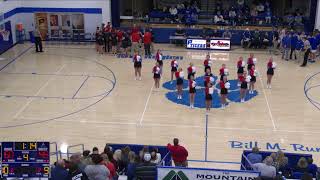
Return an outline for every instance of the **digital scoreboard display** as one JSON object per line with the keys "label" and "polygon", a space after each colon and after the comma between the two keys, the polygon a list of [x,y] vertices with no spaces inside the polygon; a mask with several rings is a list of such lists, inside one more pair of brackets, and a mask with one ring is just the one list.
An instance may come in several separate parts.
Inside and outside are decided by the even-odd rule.
{"label": "digital scoreboard display", "polygon": [[1,142],[1,171],[2,177],[44,177],[49,177],[50,173],[50,142]]}

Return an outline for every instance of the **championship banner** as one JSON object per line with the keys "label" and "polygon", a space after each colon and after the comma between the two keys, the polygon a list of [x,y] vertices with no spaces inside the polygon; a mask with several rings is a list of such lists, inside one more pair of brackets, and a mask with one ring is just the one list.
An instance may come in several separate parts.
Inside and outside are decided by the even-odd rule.
{"label": "championship banner", "polygon": [[217,180],[252,180],[255,178],[259,177],[260,173],[256,172],[245,171],[235,170],[221,170],[215,169],[193,168],[188,168],[166,167],[157,167],[157,179],[160,180],[208,180],[212,179]]}

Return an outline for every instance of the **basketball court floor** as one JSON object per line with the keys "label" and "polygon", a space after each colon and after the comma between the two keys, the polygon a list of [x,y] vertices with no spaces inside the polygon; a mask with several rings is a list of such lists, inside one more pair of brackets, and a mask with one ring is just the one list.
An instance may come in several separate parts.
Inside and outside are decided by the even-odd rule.
{"label": "basketball court floor", "polygon": [[[189,159],[199,161],[216,161],[205,165],[218,168],[231,168],[239,169],[242,150],[251,148],[255,143],[263,150],[275,151],[281,148],[286,152],[301,153],[313,153],[316,162],[320,165],[320,146],[319,142],[320,130],[319,108],[320,98],[320,83],[319,62],[310,64],[305,68],[301,68],[298,63],[282,61],[280,56],[274,56],[274,61],[278,64],[273,81],[272,89],[266,89],[266,68],[267,60],[270,56],[268,51],[254,51],[257,61],[257,68],[260,73],[256,83],[257,95],[244,103],[231,100],[227,109],[213,108],[209,114],[206,122],[205,108],[198,108],[192,109],[168,95],[175,92],[171,88],[162,87],[158,90],[154,90],[151,70],[154,65],[154,60],[144,60],[142,70],[143,74],[142,81],[134,81],[132,60],[119,58],[109,55],[99,55],[95,52],[94,45],[45,45],[45,53],[37,54],[30,43],[16,46],[1,56],[0,67],[0,136],[2,141],[38,141],[42,140],[70,144],[85,144],[87,150],[97,145],[101,150],[106,143],[165,145],[175,137],[179,138],[181,142],[189,151]],[[202,62],[207,52],[177,48],[172,45],[157,45],[156,48],[162,49],[164,55],[184,57],[178,63],[185,71],[191,61],[197,66],[197,76],[203,76]],[[239,56],[248,57],[251,50],[244,50],[239,48],[229,52],[212,51],[210,55],[214,59],[213,72],[216,76],[222,63],[226,64],[230,72],[229,79],[236,79],[236,62]],[[163,76],[161,84],[170,82],[170,59],[164,62]],[[193,162],[191,166],[198,167],[199,163]],[[199,90],[199,98],[203,98],[203,94]],[[188,97],[186,92],[183,97]]]}

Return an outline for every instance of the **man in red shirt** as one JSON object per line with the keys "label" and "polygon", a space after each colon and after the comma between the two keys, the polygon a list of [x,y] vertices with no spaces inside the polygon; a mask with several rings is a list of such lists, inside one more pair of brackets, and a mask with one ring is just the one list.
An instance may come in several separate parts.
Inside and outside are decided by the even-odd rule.
{"label": "man in red shirt", "polygon": [[151,51],[150,47],[151,49],[152,36],[151,32],[148,30],[147,30],[144,35],[143,39],[145,52],[145,56],[151,57],[149,56],[151,56]]}
{"label": "man in red shirt", "polygon": [[174,162],[175,166],[179,166],[186,167],[188,166],[187,158],[188,156],[188,152],[184,147],[179,145],[179,141],[178,138],[174,138],[173,140],[173,144],[175,145],[170,145],[172,144],[168,143],[167,147],[171,154]]}
{"label": "man in red shirt", "polygon": [[139,44],[141,40],[141,37],[139,32],[132,32],[131,36],[132,46],[131,53],[132,57],[134,52],[139,52],[138,54],[140,54],[140,52]]}

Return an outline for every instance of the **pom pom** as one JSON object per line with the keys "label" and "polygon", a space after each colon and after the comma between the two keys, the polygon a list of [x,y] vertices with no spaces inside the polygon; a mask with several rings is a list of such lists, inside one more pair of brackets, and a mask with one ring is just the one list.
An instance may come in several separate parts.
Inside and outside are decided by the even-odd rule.
{"label": "pom pom", "polygon": [[194,80],[192,83],[192,87],[195,88],[196,86],[196,82]]}
{"label": "pom pom", "polygon": [[231,85],[229,84],[231,83],[227,82],[225,84],[225,88],[228,89],[229,89]]}
{"label": "pom pom", "polygon": [[211,67],[212,66],[212,62],[213,61],[209,60],[208,65],[209,66]]}
{"label": "pom pom", "polygon": [[225,68],[224,71],[224,75],[228,76],[229,74],[229,70]]}
{"label": "pom pom", "polygon": [[142,60],[141,56],[139,54],[137,57],[137,62],[141,62]]}
{"label": "pom pom", "polygon": [[210,88],[209,89],[209,94],[213,94],[214,90],[214,88],[212,87]]}
{"label": "pom pom", "polygon": [[195,73],[196,71],[196,67],[192,66],[192,73]]}
{"label": "pom pom", "polygon": [[257,58],[253,58],[253,63],[256,64],[257,62]]}
{"label": "pom pom", "polygon": [[212,77],[210,77],[210,82],[214,82],[214,78]]}
{"label": "pom pom", "polygon": [[275,62],[272,62],[272,68],[274,68],[275,69],[277,65]]}
{"label": "pom pom", "polygon": [[161,54],[159,54],[159,59],[157,60],[162,60],[162,58],[163,58]]}
{"label": "pom pom", "polygon": [[254,76],[258,76],[258,74],[257,70],[254,70]]}
{"label": "pom pom", "polygon": [[246,82],[248,82],[248,84],[251,80],[251,76],[248,75],[246,78]]}
{"label": "pom pom", "polygon": [[179,74],[179,77],[182,78],[184,77],[184,72],[182,70]]}
{"label": "pom pom", "polygon": [[244,67],[245,67],[246,64],[243,60],[241,66]]}

